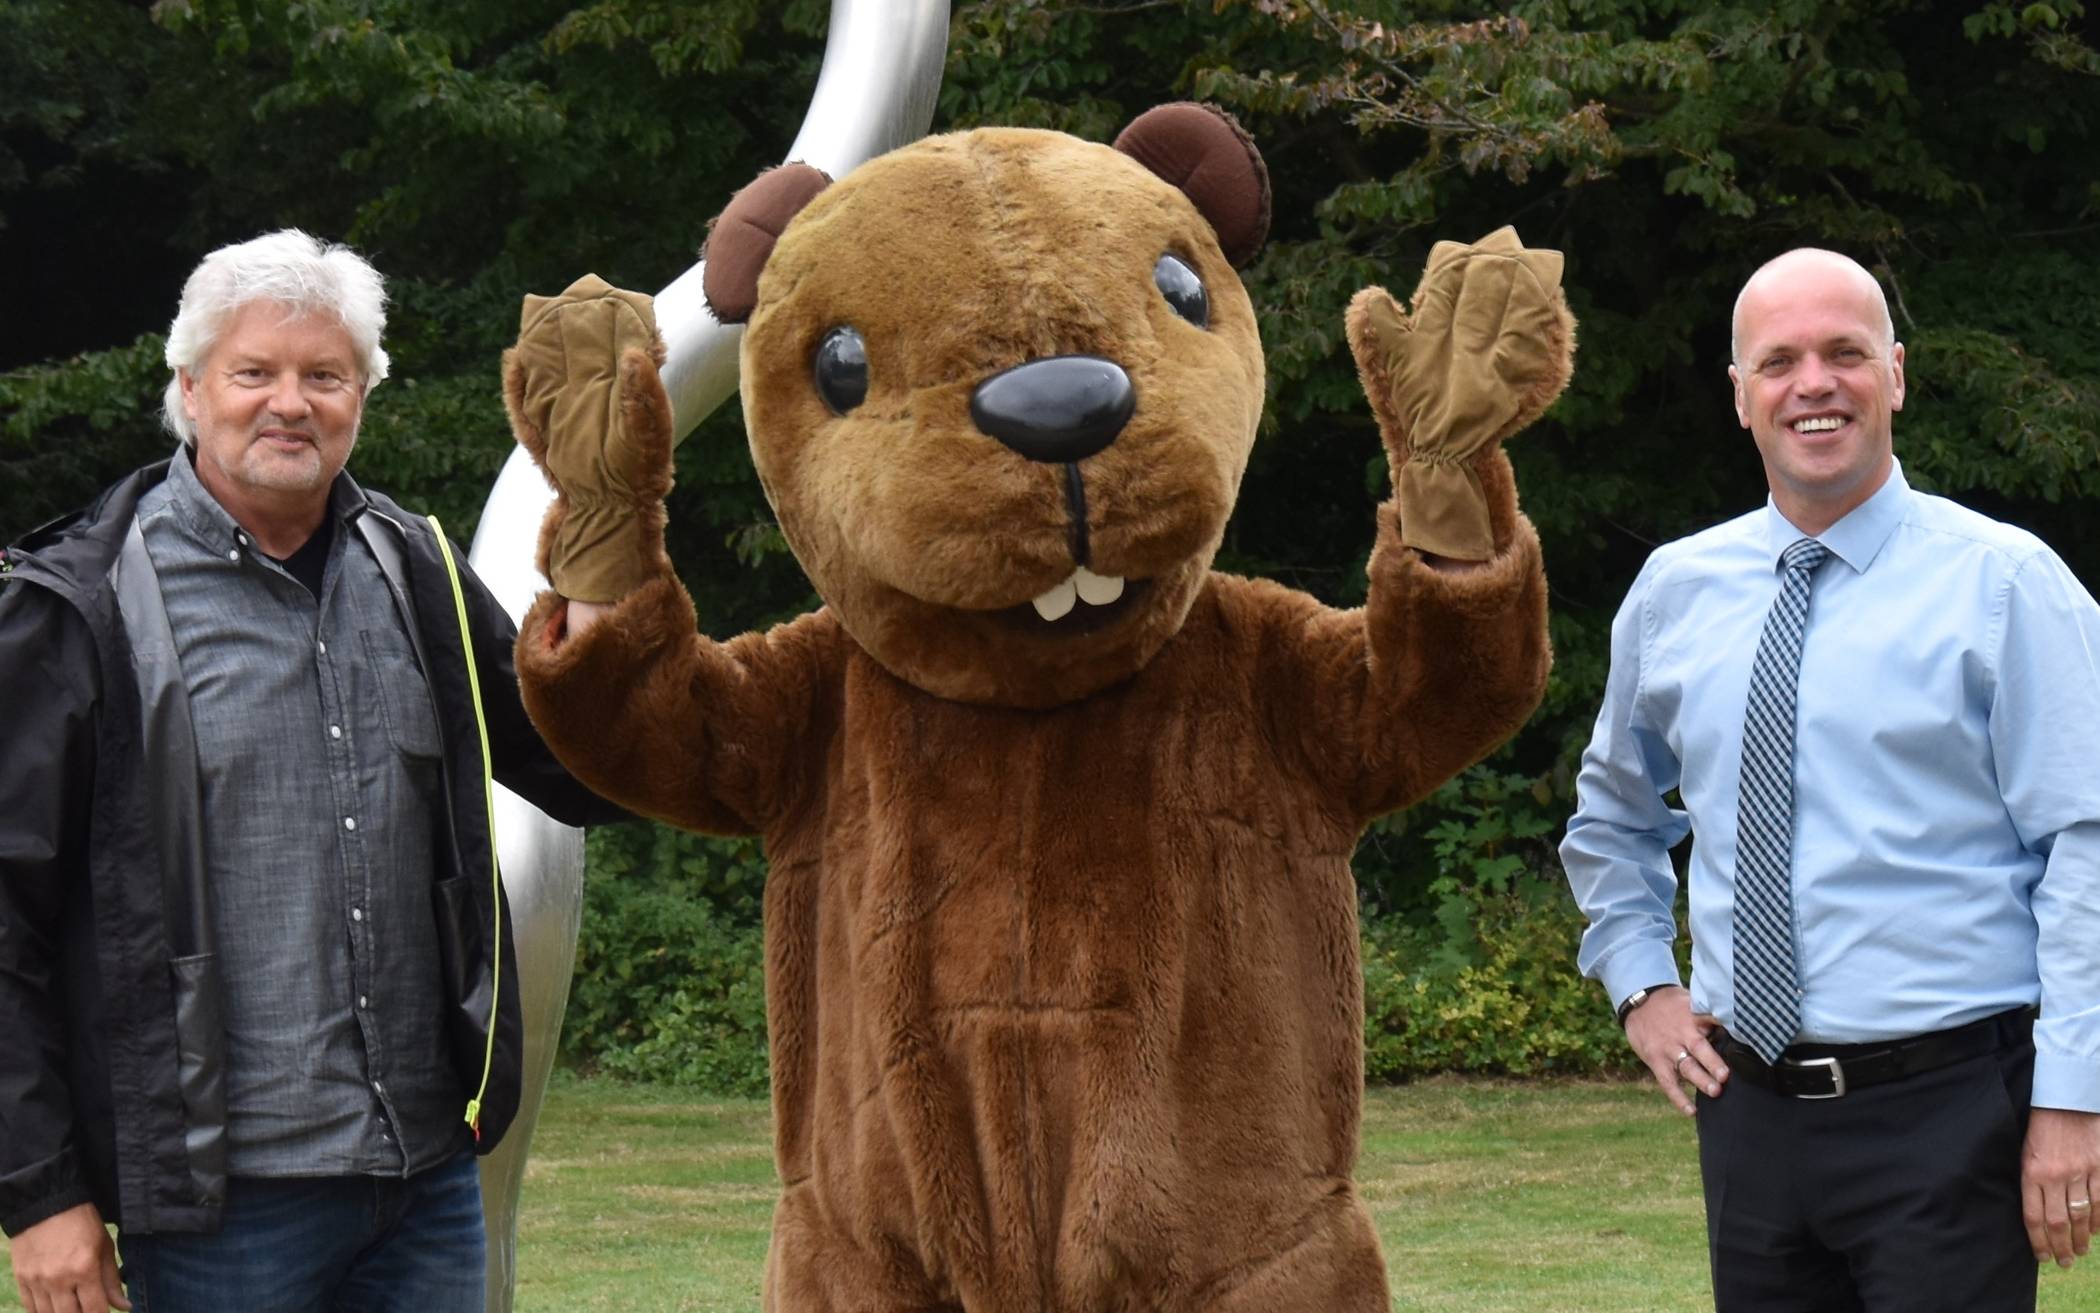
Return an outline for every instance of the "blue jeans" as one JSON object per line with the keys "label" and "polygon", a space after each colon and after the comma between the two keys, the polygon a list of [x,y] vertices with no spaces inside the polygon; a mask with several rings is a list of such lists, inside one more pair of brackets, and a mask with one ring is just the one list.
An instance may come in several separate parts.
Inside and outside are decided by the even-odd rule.
{"label": "blue jeans", "polygon": [[119,1235],[123,1276],[136,1313],[483,1313],[485,1296],[485,1230],[477,1164],[472,1153],[463,1154],[411,1178],[336,1177],[311,1179],[231,1178],[222,1229],[215,1235]]}

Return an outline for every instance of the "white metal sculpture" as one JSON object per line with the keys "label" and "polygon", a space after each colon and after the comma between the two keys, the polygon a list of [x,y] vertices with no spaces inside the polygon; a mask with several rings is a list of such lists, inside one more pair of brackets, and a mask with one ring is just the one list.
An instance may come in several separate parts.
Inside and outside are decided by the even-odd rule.
{"label": "white metal sculpture", "polygon": [[[499,786],[494,815],[503,880],[512,915],[523,1017],[522,1090],[519,1111],[502,1145],[480,1163],[488,1242],[488,1307],[491,1313],[509,1313],[515,1289],[517,1208],[526,1159],[566,1006],[582,906],[583,848],[581,831],[559,824]],[[838,178],[866,160],[919,138],[931,123],[945,55],[949,0],[832,0],[826,49],[810,110],[787,156]],[[702,265],[697,264],[656,295],[656,316],[669,353],[663,373],[680,439],[735,391],[741,328],[720,324],[701,296]],[[515,449],[496,480],[474,538],[469,560],[516,621],[546,584],[533,565],[538,529],[552,494],[523,451]]]}

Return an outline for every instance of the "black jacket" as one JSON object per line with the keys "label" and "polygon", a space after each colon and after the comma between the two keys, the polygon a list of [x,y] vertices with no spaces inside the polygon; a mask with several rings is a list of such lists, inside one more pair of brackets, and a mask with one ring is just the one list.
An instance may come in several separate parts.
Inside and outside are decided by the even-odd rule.
{"label": "black jacket", "polygon": [[[214,1231],[225,1196],[223,1036],[198,867],[201,826],[185,695],[153,672],[172,665],[135,646],[138,607],[120,605],[120,564],[138,500],[166,474],[164,462],[125,478],[83,511],[37,531],[6,555],[0,579],[0,1228],[11,1234],[87,1200],[132,1233]],[[507,906],[493,892],[480,748],[451,584],[430,523],[371,493],[357,525],[405,596],[444,738],[447,837],[433,898],[444,958],[450,1048],[464,1090],[480,1086],[492,993],[489,948],[500,915],[503,964],[492,1068],[480,1115],[478,1150],[492,1150],[518,1109],[522,1028]],[[578,785],[556,762],[526,719],[512,674],[513,623],[456,551],[496,779],[557,819],[574,825],[626,817]]]}

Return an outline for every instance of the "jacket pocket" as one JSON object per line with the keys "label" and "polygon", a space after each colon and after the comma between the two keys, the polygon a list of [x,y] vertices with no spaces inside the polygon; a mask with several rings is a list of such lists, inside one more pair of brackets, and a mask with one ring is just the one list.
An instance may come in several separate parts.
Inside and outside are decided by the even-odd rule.
{"label": "jacket pocket", "polygon": [[174,991],[178,1066],[178,1090],[184,1109],[185,1144],[192,1182],[201,1200],[209,1204],[223,1203],[227,1168],[224,1013],[222,980],[215,954],[207,953],[171,959],[169,963]]}
{"label": "jacket pocket", "polygon": [[432,890],[446,1003],[447,1032],[456,1066],[470,1096],[479,1088],[487,1050],[488,1029],[492,1023],[493,978],[485,933],[467,876],[456,876],[436,882]]}

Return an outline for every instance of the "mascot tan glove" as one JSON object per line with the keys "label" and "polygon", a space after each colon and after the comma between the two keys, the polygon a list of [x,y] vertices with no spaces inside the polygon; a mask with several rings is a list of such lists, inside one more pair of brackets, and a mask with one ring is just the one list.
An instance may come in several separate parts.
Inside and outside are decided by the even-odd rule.
{"label": "mascot tan glove", "polygon": [[614,288],[594,275],[585,275],[556,297],[526,296],[518,341],[504,356],[504,394],[515,437],[537,463],[558,495],[542,526],[536,563],[562,597],[589,602],[615,602],[670,566],[663,552],[664,498],[672,484],[670,405],[657,371],[663,356],[650,297]]}
{"label": "mascot tan glove", "polygon": [[1391,451],[1403,543],[1423,552],[1461,560],[1482,561],[1496,554],[1485,495],[1473,459],[1534,420],[1564,388],[1572,368],[1573,322],[1560,291],[1561,253],[1523,248],[1513,228],[1504,226],[1474,245],[1440,241],[1432,249],[1409,316],[1382,288],[1363,288],[1351,303],[1346,325],[1367,393],[1384,426]]}

